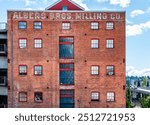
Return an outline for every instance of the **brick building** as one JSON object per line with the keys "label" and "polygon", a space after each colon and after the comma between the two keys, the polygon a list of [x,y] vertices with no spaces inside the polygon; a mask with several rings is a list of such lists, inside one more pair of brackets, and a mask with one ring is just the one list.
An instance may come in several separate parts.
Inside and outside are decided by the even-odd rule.
{"label": "brick building", "polygon": [[70,0],[59,0],[59,1],[50,6],[44,11],[32,11],[10,10],[8,12],[8,82],[9,88],[8,95],[9,93],[8,106],[11,107],[48,107],[52,108],[65,107],[86,108],[124,107],[126,107],[125,72],[125,12],[114,12],[86,11],[79,5]]}

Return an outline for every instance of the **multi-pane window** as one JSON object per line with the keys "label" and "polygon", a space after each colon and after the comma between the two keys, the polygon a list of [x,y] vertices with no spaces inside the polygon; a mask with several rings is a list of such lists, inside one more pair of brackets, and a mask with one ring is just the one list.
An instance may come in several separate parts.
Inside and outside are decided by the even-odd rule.
{"label": "multi-pane window", "polygon": [[34,75],[42,75],[42,66],[34,66]]}
{"label": "multi-pane window", "polygon": [[27,92],[19,92],[19,102],[27,102]]}
{"label": "multi-pane window", "polygon": [[70,85],[74,84],[74,65],[75,64],[71,63],[62,64],[64,63],[60,64],[60,84],[70,84]]}
{"label": "multi-pane window", "polygon": [[5,86],[7,81],[7,77],[5,76],[0,76],[0,86],[3,85],[1,86]]}
{"label": "multi-pane window", "polygon": [[34,101],[38,103],[44,102],[43,101],[43,93],[41,92],[35,92],[34,95]]}
{"label": "multi-pane window", "polygon": [[42,39],[35,39],[34,42],[34,47],[37,48],[42,48]]}
{"label": "multi-pane window", "polygon": [[42,22],[34,22],[34,29],[42,29]]}
{"label": "multi-pane window", "polygon": [[27,66],[25,65],[20,65],[19,68],[19,75],[27,75]]}
{"label": "multi-pane window", "polygon": [[60,108],[74,108],[74,90],[60,90]]}
{"label": "multi-pane window", "polygon": [[62,59],[73,59],[74,57],[74,38],[72,37],[60,37],[59,42],[59,58]]}
{"label": "multi-pane window", "polygon": [[91,40],[91,48],[99,48],[99,40],[98,39],[95,39]]}
{"label": "multi-pane window", "polygon": [[115,93],[113,92],[107,92],[107,101],[110,102],[114,102],[115,100]]}
{"label": "multi-pane window", "polygon": [[99,23],[97,22],[91,22],[91,29],[99,29]]}
{"label": "multi-pane window", "polygon": [[100,97],[100,93],[98,92],[92,92],[91,95],[91,101],[99,101]]}
{"label": "multi-pane window", "polygon": [[99,75],[99,66],[91,66],[91,74],[94,75]]}
{"label": "multi-pane window", "polygon": [[114,48],[114,40],[112,39],[107,39],[106,42],[106,48]]}
{"label": "multi-pane window", "polygon": [[19,39],[19,48],[21,48],[22,49],[27,47],[27,39]]}
{"label": "multi-pane window", "polygon": [[71,26],[70,22],[63,22],[62,25],[62,29],[67,30],[69,30]]}
{"label": "multi-pane window", "polygon": [[106,25],[106,29],[110,30],[114,29],[114,22],[107,22]]}
{"label": "multi-pane window", "polygon": [[27,27],[27,22],[25,21],[20,21],[19,24],[19,29],[26,29]]}
{"label": "multi-pane window", "polygon": [[112,76],[110,75],[114,75],[114,66],[107,66],[107,75]]}

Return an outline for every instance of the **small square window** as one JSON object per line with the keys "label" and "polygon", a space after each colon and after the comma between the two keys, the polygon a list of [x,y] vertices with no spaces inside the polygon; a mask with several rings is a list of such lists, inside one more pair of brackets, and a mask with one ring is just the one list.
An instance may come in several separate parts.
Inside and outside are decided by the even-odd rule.
{"label": "small square window", "polygon": [[106,29],[110,30],[114,29],[114,23],[112,22],[107,22],[106,25]]}
{"label": "small square window", "polygon": [[99,99],[100,93],[98,92],[92,92],[91,99],[91,101],[99,101]]}
{"label": "small square window", "polygon": [[34,47],[37,48],[42,48],[42,40],[40,39],[35,39],[34,42]]}
{"label": "small square window", "polygon": [[27,22],[23,21],[22,21],[20,22],[19,23],[19,29],[26,29],[27,27]]}
{"label": "small square window", "polygon": [[42,22],[34,22],[34,29],[42,29]]}
{"label": "small square window", "polygon": [[35,66],[34,69],[34,74],[37,75],[42,75],[42,66]]}
{"label": "small square window", "polygon": [[99,29],[99,23],[97,22],[92,22],[91,25],[91,29]]}
{"label": "small square window", "polygon": [[91,40],[91,48],[99,48],[99,40],[98,39],[95,39]]}
{"label": "small square window", "polygon": [[114,66],[107,66],[107,75],[111,76],[114,75]]}
{"label": "small square window", "polygon": [[34,94],[34,98],[35,102],[40,103],[44,102],[43,101],[43,93],[41,92],[35,92]]}
{"label": "small square window", "polygon": [[112,39],[108,39],[110,40],[106,40],[106,48],[114,48],[114,40]]}
{"label": "small square window", "polygon": [[27,102],[27,92],[19,92],[19,102]]}
{"label": "small square window", "polygon": [[91,74],[94,75],[99,75],[99,66],[92,66],[91,69]]}
{"label": "small square window", "polygon": [[27,39],[19,39],[19,48],[23,49],[27,47]]}
{"label": "small square window", "polygon": [[70,26],[70,22],[66,22],[62,23],[62,29],[65,30],[69,30],[71,25]]}
{"label": "small square window", "polygon": [[113,92],[107,92],[107,101],[110,102],[114,102],[115,100],[115,93]]}
{"label": "small square window", "polygon": [[63,6],[62,9],[63,11],[67,11],[68,10],[68,6]]}
{"label": "small square window", "polygon": [[27,66],[23,65],[21,66],[19,66],[19,75],[27,75]]}

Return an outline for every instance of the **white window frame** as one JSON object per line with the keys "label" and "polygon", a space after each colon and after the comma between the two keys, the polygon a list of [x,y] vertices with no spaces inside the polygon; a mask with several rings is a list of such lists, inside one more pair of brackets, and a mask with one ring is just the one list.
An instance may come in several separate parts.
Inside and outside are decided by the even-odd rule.
{"label": "white window frame", "polygon": [[107,22],[106,25],[106,29],[109,30],[113,30],[114,28],[114,22]]}
{"label": "white window frame", "polygon": [[114,48],[114,39],[107,39],[106,42],[106,48],[111,48],[109,49]]}
{"label": "white window frame", "polygon": [[27,39],[19,39],[19,48],[22,49],[27,48]]}
{"label": "white window frame", "polygon": [[42,22],[35,21],[34,24],[34,29],[42,29]]}
{"label": "white window frame", "polygon": [[19,92],[19,102],[27,102],[27,92]]}
{"label": "white window frame", "polygon": [[94,101],[99,101],[100,97],[100,93],[98,92],[92,92],[91,95],[91,100]]}
{"label": "white window frame", "polygon": [[91,29],[96,30],[100,29],[99,28],[99,22],[91,22]]}
{"label": "white window frame", "polygon": [[114,102],[115,100],[115,92],[107,92],[107,101],[110,102]]}
{"label": "white window frame", "polygon": [[34,48],[42,48],[42,39],[34,39]]}
{"label": "white window frame", "polygon": [[99,48],[99,40],[97,39],[92,39],[91,42],[91,47],[92,49],[96,49]]}
{"label": "white window frame", "polygon": [[71,23],[69,22],[63,22],[62,24],[62,28],[63,30],[67,30],[71,29]]}
{"label": "white window frame", "polygon": [[99,66],[91,66],[91,75],[99,75]]}

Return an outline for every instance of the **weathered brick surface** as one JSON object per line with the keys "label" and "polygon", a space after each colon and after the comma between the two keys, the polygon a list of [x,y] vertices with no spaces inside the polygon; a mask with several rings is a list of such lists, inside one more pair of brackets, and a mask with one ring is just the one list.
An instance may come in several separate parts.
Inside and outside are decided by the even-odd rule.
{"label": "weathered brick surface", "polygon": [[[33,30],[33,24],[34,20],[27,19],[27,30],[18,30],[18,20],[11,19],[13,11],[8,13],[8,59],[11,61],[8,64],[8,83],[9,87],[8,96],[8,103],[9,107],[50,107],[54,108],[59,107],[59,89],[75,89],[75,107],[91,107],[96,108],[103,107],[101,108],[112,107],[125,107],[126,101],[125,91],[122,86],[125,86],[125,64],[123,61],[125,58],[125,19],[121,21],[115,21],[115,30],[106,30],[105,27],[107,20],[99,21],[100,25],[100,30],[91,30],[90,27],[91,20],[89,21],[79,21],[71,20],[71,30],[67,31],[61,30],[61,25],[62,21],[50,21],[46,20],[42,21],[42,30]],[[65,86],[59,85],[59,62],[74,62],[75,68],[75,86]],[[59,59],[59,36],[74,36],[74,52],[75,56],[74,60],[63,60]],[[27,76],[18,76],[18,66],[22,64],[28,65],[28,72]],[[25,102],[18,102],[18,92],[27,90],[28,94],[28,101],[24,103]],[[39,91],[43,92],[43,103],[34,103],[34,92]],[[92,76],[90,73],[90,69],[91,65],[100,65],[100,72],[99,76]],[[43,76],[34,76],[34,65],[43,65]],[[115,76],[106,76],[106,65],[115,65]],[[100,91],[100,102],[91,102],[91,91]],[[100,45],[99,49],[91,49],[91,38],[100,38]],[[115,49],[106,49],[106,38],[114,38],[115,42]],[[106,95],[107,91],[115,91],[115,102],[110,102],[112,103],[106,101]],[[43,42],[43,46],[42,49],[34,49],[34,38],[42,38]],[[19,49],[19,45],[18,38],[27,38],[27,49]],[[122,17],[124,17],[126,13],[121,13]]]}

